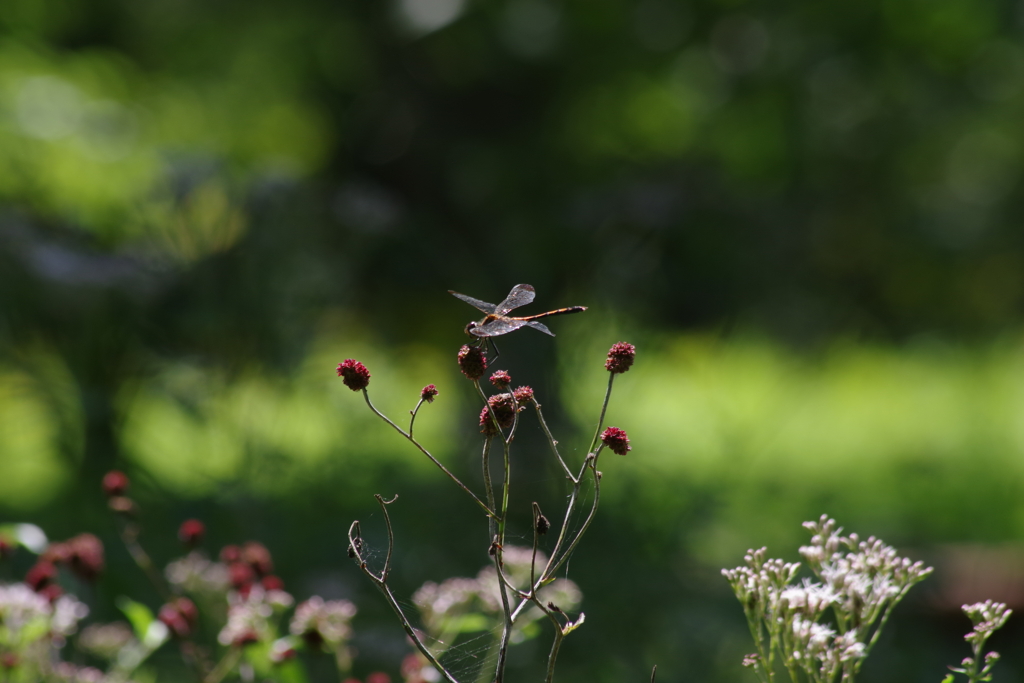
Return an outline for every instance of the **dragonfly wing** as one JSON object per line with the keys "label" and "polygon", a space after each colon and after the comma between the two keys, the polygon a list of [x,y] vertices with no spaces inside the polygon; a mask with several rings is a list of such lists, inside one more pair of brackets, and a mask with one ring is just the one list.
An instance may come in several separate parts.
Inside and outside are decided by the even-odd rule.
{"label": "dragonfly wing", "polygon": [[548,327],[543,324],[536,321],[527,321],[526,325],[534,329],[536,329],[551,336],[556,336],[549,329]]}
{"label": "dragonfly wing", "polygon": [[479,337],[490,337],[499,336],[516,330],[528,324],[527,321],[505,318],[500,318],[471,329],[470,334]]}
{"label": "dragonfly wing", "polygon": [[487,314],[493,314],[496,308],[494,304],[487,303],[482,301],[457,292],[449,290],[449,293],[463,301],[473,306],[479,310]]}
{"label": "dragonfly wing", "polygon": [[517,284],[511,291],[504,301],[496,306],[494,312],[499,315],[504,315],[514,309],[530,303],[535,299],[535,290],[530,284]]}

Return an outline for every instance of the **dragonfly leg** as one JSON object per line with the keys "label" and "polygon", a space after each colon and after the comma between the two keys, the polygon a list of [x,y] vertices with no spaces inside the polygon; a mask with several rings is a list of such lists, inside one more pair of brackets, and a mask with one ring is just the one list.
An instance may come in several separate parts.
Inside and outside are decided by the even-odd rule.
{"label": "dragonfly leg", "polygon": [[491,365],[496,361],[500,354],[497,346],[493,338],[494,337],[485,337],[485,345],[489,345],[494,351],[494,357],[488,360]]}

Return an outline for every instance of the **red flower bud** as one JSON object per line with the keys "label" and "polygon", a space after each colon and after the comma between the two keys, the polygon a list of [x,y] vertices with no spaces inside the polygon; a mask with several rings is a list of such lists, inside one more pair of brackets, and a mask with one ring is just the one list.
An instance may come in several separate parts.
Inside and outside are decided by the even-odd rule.
{"label": "red flower bud", "polygon": [[511,382],[511,378],[508,372],[503,370],[498,370],[491,375],[490,382],[495,386],[502,389],[507,388]]}
{"label": "red flower bud", "polygon": [[222,548],[219,555],[221,561],[227,564],[237,563],[241,561],[241,550],[239,546],[235,545],[227,545]]}
{"label": "red flower bud", "polygon": [[51,583],[36,592],[51,603],[55,602],[64,592],[61,586],[55,583]]}
{"label": "red flower bud", "polygon": [[57,569],[52,562],[44,560],[40,560],[28,570],[24,582],[35,591],[39,592],[45,587],[53,582],[57,576]]}
{"label": "red flower bud", "polygon": [[482,350],[479,346],[462,345],[458,354],[458,362],[461,372],[468,378],[472,380],[476,380],[483,376],[487,367],[487,360]]}
{"label": "red flower bud", "polygon": [[513,396],[518,405],[523,405],[529,402],[533,398],[534,392],[530,386],[520,386],[513,391]]}
{"label": "red flower bud", "polygon": [[635,356],[635,346],[626,342],[617,342],[610,348],[605,365],[606,369],[613,374],[624,373],[631,367],[634,362]]}
{"label": "red flower bud", "polygon": [[119,496],[123,495],[130,485],[130,481],[124,473],[116,470],[111,470],[103,477],[102,486],[105,494],[109,497]]}
{"label": "red flower bud", "polygon": [[358,391],[364,389],[368,386],[371,375],[365,365],[353,359],[348,359],[337,365],[337,372],[338,376],[343,378],[343,383],[353,391]]}
{"label": "red flower bud", "polygon": [[250,586],[255,579],[255,573],[249,565],[239,562],[229,565],[229,578],[231,585],[235,588],[240,590],[244,587]]}
{"label": "red flower bud", "polygon": [[601,441],[611,450],[615,453],[624,456],[631,448],[627,434],[624,430],[616,427],[609,427],[601,434]]}
{"label": "red flower bud", "polygon": [[517,408],[512,393],[503,393],[494,395],[488,398],[488,407],[484,407],[480,416],[481,433],[492,436],[496,434],[494,422],[491,418],[492,410],[499,427],[506,430],[512,426]]}
{"label": "red flower bud", "polygon": [[268,575],[262,578],[261,583],[264,589],[268,591],[273,590],[283,590],[284,586],[283,580],[277,576],[273,575]]}
{"label": "red flower bud", "polygon": [[195,547],[202,543],[205,533],[205,525],[200,521],[196,519],[188,519],[181,524],[178,531],[178,536],[182,543],[189,547]]}
{"label": "red flower bud", "polygon": [[81,578],[90,581],[95,580],[105,567],[104,547],[99,538],[89,533],[84,533],[66,541],[71,551],[68,563],[70,569]]}
{"label": "red flower bud", "polygon": [[421,390],[421,399],[426,401],[432,403],[434,399],[439,393],[435,385],[430,383]]}
{"label": "red flower bud", "polygon": [[248,563],[259,576],[265,576],[269,574],[273,571],[273,565],[271,555],[268,549],[260,543],[253,541],[249,541],[241,549],[242,561]]}
{"label": "red flower bud", "polygon": [[165,624],[174,636],[180,638],[185,638],[189,637],[198,621],[198,611],[193,602],[187,598],[179,597],[161,607],[158,614],[158,619]]}

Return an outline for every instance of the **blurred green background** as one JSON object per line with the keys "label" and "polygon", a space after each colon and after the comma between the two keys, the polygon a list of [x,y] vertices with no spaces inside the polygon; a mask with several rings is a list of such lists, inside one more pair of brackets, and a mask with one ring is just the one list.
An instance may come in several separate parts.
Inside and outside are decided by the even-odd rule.
{"label": "blurred green background", "polygon": [[[353,356],[370,366],[373,399],[396,418],[412,407],[421,386],[435,382],[442,394],[421,416],[421,436],[453,468],[473,482],[478,405],[453,361],[473,312],[446,289],[497,302],[518,281],[537,287],[537,309],[587,304],[588,313],[554,321],[555,340],[528,331],[502,339],[500,365],[535,390],[577,463],[599,409],[607,346],[623,338],[638,345],[637,366],[618,381],[608,421],[629,431],[634,452],[604,462],[603,509],[568,567],[585,594],[586,626],[565,642],[560,668],[563,681],[644,681],[655,663],[661,680],[754,680],[739,664],[751,647],[741,613],[718,569],[737,565],[749,546],[795,560],[804,522],[826,512],[863,537],[873,533],[939,569],[901,609],[864,673],[872,681],[937,681],[967,653],[960,603],[992,596],[1024,609],[1024,62],[1024,4],[1018,1],[864,0],[854,3],[645,0],[390,0],[384,1],[4,0],[0,8],[0,518],[40,523],[54,539],[91,530],[108,543],[110,570],[91,595],[95,616],[110,618],[114,594],[159,604],[119,546],[98,485],[103,472],[116,467],[132,475],[150,550],[162,562],[180,553],[173,531],[184,517],[199,516],[210,526],[209,548],[253,538],[267,543],[291,592],[355,599],[359,675],[380,668],[395,675],[406,644],[379,597],[344,556],[344,533],[354,517],[381,534],[373,493],[399,494],[397,589],[408,597],[422,581],[473,575],[486,560],[486,531],[475,510],[333,376],[334,364]],[[524,525],[531,499],[557,511],[565,495],[534,422],[526,420],[515,473]],[[1024,680],[1024,628],[1015,617],[991,644],[1005,654],[996,680]],[[514,660],[513,678],[532,678],[546,644],[532,643]]]}

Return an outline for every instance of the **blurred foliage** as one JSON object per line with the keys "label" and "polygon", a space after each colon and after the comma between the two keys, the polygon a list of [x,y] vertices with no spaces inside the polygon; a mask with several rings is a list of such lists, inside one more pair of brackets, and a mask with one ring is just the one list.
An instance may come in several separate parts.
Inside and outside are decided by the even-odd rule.
{"label": "blurred foliage", "polygon": [[[474,400],[451,362],[471,310],[443,293],[450,288],[495,302],[517,281],[537,286],[538,306],[589,305],[587,316],[558,321],[558,345],[527,331],[502,342],[502,365],[537,390],[563,438],[588,436],[606,346],[621,337],[639,343],[642,361],[619,381],[609,418],[629,431],[635,451],[607,465],[607,504],[570,570],[586,594],[587,627],[566,642],[565,680],[645,680],[656,661],[660,676],[734,680],[747,643],[726,584],[713,572],[752,544],[792,549],[801,539],[798,522],[828,511],[853,530],[900,545],[1021,541],[1021,363],[1024,245],[1018,217],[1024,201],[1024,5],[1015,0],[871,0],[839,6],[796,1],[767,6],[736,0],[397,0],[381,3],[161,0],[5,0],[0,11],[0,515],[39,521],[56,538],[89,529],[113,540],[96,484],[115,465],[135,476],[155,556],[173,557],[173,529],[183,516],[203,515],[218,543],[261,537],[279,554],[286,581],[359,599],[364,656],[385,668],[404,650],[388,618],[344,564],[342,529],[383,491],[438,513],[403,520],[407,595],[424,580],[475,572],[480,558],[463,544],[473,515],[330,374],[335,363],[355,355],[371,366],[375,399],[396,418],[412,407],[418,388],[433,381],[443,391],[420,425],[445,460],[464,466],[475,428]],[[963,630],[937,598],[896,626],[878,654],[877,680],[939,680]],[[146,595],[125,558],[112,553],[109,583],[97,593]],[[534,482],[557,472],[531,447],[522,471]],[[1012,622],[998,638],[1021,642]],[[561,489],[544,493],[557,508]]]}

